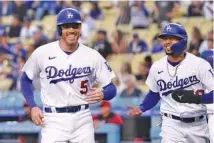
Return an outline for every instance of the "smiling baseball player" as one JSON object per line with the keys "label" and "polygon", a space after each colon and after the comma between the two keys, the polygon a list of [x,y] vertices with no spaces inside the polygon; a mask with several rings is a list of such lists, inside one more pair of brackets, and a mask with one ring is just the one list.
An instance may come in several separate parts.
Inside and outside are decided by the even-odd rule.
{"label": "smiling baseball player", "polygon": [[[21,86],[22,92],[31,110],[31,117],[33,122],[37,125],[42,125],[42,130],[41,134],[42,138],[42,143],[69,143],[94,143],[94,129],[91,114],[89,109],[89,105],[103,100],[111,100],[116,94],[116,89],[111,80],[116,76],[104,58],[96,51],[78,42],[81,31],[81,16],[77,10],[70,8],[66,8],[59,12],[57,16],[57,29],[59,36],[60,34],[59,40],[39,47],[34,51],[26,63],[23,68],[23,73],[21,79]],[[43,105],[43,113],[35,103],[32,88],[32,80],[37,77],[39,77],[41,82],[41,98]],[[94,83],[99,84],[104,90],[100,90],[92,87]]]}
{"label": "smiling baseball player", "polygon": [[138,116],[155,106],[160,99],[160,110],[162,117],[162,124],[160,136],[162,137],[161,142],[164,143],[209,143],[209,135],[208,128],[206,120],[206,106],[199,104],[185,104],[179,103],[172,99],[171,95],[173,91],[180,89],[199,91],[207,89],[211,92],[214,88],[214,86],[210,83],[210,79],[212,79],[212,76],[208,70],[210,66],[207,62],[202,59],[191,54],[185,51],[187,44],[188,39],[186,31],[183,26],[173,23],[168,23],[164,28],[159,36],[162,41],[163,46],[167,55],[154,63],[151,68],[146,83],[149,86],[150,90],[148,94],[145,98],[142,104],[138,107],[132,106],[127,106],[131,109],[128,111],[128,115],[134,116]]}

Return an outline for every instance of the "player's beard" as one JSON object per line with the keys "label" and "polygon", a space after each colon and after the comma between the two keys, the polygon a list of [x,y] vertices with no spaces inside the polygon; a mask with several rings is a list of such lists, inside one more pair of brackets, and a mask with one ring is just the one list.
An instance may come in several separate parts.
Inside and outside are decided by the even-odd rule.
{"label": "player's beard", "polygon": [[171,52],[167,52],[167,50],[165,50],[165,54],[168,55],[173,55],[173,53]]}
{"label": "player's beard", "polygon": [[64,42],[67,46],[69,49],[73,49],[77,48],[78,42],[78,40],[80,36],[79,34],[69,34],[71,35],[66,36],[68,35],[62,36],[62,38]]}
{"label": "player's beard", "polygon": [[165,50],[166,55],[173,57],[177,57],[176,58],[181,56],[183,52],[184,51],[180,52],[172,53],[174,52],[168,52]]}

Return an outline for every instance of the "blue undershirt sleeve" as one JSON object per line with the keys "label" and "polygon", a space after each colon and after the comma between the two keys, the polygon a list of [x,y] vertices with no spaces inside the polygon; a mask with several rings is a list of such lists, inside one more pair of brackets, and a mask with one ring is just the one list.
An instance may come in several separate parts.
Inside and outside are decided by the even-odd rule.
{"label": "blue undershirt sleeve", "polygon": [[23,74],[21,76],[21,82],[20,80],[21,86],[21,90],[23,95],[26,100],[26,101],[28,104],[30,108],[31,109],[36,106],[37,106],[34,100],[33,87],[32,80],[30,79],[29,78],[25,72],[23,72]]}
{"label": "blue undershirt sleeve", "polygon": [[200,95],[201,99],[201,103],[207,104],[212,103],[214,102],[213,99],[214,94],[212,90],[211,92],[204,94],[201,96]]}
{"label": "blue undershirt sleeve", "polygon": [[110,100],[116,96],[117,91],[115,86],[112,82],[110,83],[104,87],[103,88],[103,92],[104,96],[103,100]]}
{"label": "blue undershirt sleeve", "polygon": [[150,90],[148,94],[146,96],[142,103],[140,104],[140,108],[142,111],[143,112],[144,112],[152,108],[159,102],[160,98],[160,97],[159,93],[155,92],[154,92]]}

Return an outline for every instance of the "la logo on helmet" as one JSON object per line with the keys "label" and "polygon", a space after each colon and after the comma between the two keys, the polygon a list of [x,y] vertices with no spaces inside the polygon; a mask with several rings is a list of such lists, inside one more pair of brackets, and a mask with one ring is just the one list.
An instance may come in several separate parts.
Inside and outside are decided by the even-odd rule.
{"label": "la logo on helmet", "polygon": [[73,14],[71,12],[67,12],[67,17],[69,18],[73,18]]}
{"label": "la logo on helmet", "polygon": [[166,28],[167,31],[171,31],[171,28],[169,24]]}

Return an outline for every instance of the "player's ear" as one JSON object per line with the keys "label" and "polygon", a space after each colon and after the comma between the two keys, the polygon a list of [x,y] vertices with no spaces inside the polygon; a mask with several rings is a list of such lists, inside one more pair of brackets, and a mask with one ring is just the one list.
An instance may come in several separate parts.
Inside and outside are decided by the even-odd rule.
{"label": "player's ear", "polygon": [[63,35],[62,34],[62,31],[61,26],[57,26],[57,31],[59,36]]}

